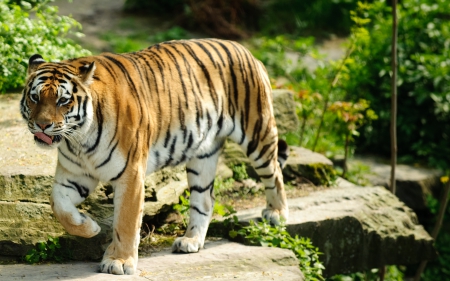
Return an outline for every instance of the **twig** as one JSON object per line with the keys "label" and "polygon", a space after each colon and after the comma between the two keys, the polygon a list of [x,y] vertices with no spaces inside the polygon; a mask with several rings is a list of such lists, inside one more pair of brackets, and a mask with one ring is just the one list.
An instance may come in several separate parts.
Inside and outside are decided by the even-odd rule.
{"label": "twig", "polygon": [[321,116],[320,121],[312,150],[313,151],[315,151],[316,147],[324,121],[324,117],[328,107],[329,99],[330,96],[333,89],[336,85],[339,80],[339,77],[342,70],[345,64],[345,63],[350,56],[354,49],[355,42],[353,40],[351,44],[346,51],[346,54],[339,67],[329,88],[328,94],[325,96],[324,105]]}
{"label": "twig", "polygon": [[[441,228],[448,202],[448,198],[450,191],[450,181],[447,181],[447,182],[444,188],[443,193],[440,199],[440,206],[436,223],[431,234],[432,238],[436,241],[438,235]],[[417,270],[414,279],[414,281],[419,281],[422,274],[427,264],[427,260],[423,261],[422,261]]]}
{"label": "twig", "polygon": [[397,66],[397,40],[398,34],[397,9],[397,0],[392,0],[392,12],[393,20],[392,37],[391,60],[392,75],[391,84],[391,123],[390,127],[391,143],[391,170],[390,189],[393,194],[397,193],[396,192],[395,172],[397,160],[397,132],[396,128],[397,116]]}

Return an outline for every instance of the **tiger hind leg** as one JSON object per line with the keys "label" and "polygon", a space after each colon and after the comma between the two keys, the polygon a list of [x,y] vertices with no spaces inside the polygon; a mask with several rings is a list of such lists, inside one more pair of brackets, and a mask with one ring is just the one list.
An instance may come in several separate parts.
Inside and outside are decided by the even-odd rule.
{"label": "tiger hind leg", "polygon": [[[241,146],[246,152],[255,170],[265,187],[266,203],[267,203],[266,207],[262,212],[262,218],[274,225],[279,225],[281,220],[287,221],[289,214],[288,206],[283,181],[282,168],[283,168],[288,156],[288,146],[284,140],[279,140],[275,129],[272,132],[267,135],[262,134],[264,137],[244,141]],[[252,132],[252,137],[255,136]],[[255,134],[258,136],[261,134]]]}
{"label": "tiger hind leg", "polygon": [[[289,148],[284,140],[277,140],[277,156],[269,162],[269,166],[265,168],[260,165],[255,167],[257,172],[265,186],[265,191],[267,204],[266,208],[262,212],[262,218],[277,226],[280,222],[280,219],[287,221],[289,216],[289,211],[284,187],[282,171],[289,153]],[[268,176],[272,175],[272,177]]]}
{"label": "tiger hind leg", "polygon": [[197,252],[203,247],[208,227],[212,216],[215,198],[214,197],[214,181],[218,159],[221,149],[216,148],[222,146],[223,141],[216,142],[214,152],[205,154],[192,159],[187,163],[186,167],[188,182],[190,189],[190,216],[188,225],[184,237],[177,238],[173,244],[172,249],[173,252],[183,252],[188,253],[193,252]]}

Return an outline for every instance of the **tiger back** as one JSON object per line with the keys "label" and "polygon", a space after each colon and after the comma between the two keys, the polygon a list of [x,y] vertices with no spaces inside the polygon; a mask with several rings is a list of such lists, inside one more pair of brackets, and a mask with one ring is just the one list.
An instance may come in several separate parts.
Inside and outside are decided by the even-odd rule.
{"label": "tiger back", "polygon": [[113,240],[106,250],[100,266],[101,272],[117,274],[134,274],[137,267],[139,236],[143,212],[145,175],[165,167],[185,163],[190,191],[190,219],[184,236],[176,239],[172,248],[174,252],[196,252],[203,247],[214,204],[214,179],[218,157],[227,137],[239,144],[246,153],[265,187],[267,205],[261,216],[275,224],[289,217],[281,170],[287,158],[288,150],[287,144],[278,139],[276,124],[273,114],[271,89],[267,73],[261,62],[254,58],[247,49],[235,42],[215,39],[198,39],[160,43],[138,52],[122,54],[109,53],[57,62],[47,62],[39,55],[32,56],[29,61],[28,75],[21,102],[21,112],[38,146],[58,149],[58,161],[51,198],[51,204],[55,216],[69,233],[89,238],[99,233],[100,227],[91,217],[78,212],[76,207],[93,191],[100,181],[110,182],[114,189]]}

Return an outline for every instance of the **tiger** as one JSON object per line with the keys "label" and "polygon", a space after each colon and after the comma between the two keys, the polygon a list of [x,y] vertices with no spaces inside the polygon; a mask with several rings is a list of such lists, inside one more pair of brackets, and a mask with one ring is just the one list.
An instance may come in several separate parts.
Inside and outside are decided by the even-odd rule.
{"label": "tiger", "polygon": [[54,215],[69,234],[89,238],[99,233],[101,229],[96,221],[88,214],[80,212],[77,208],[94,190],[99,182],[110,183],[114,189],[114,207],[112,241],[105,251],[98,272],[122,275],[133,275],[137,270],[138,252],[144,200],[144,180],[146,175],[165,167],[185,164],[190,195],[189,219],[184,236],[176,238],[172,246],[172,252],[194,253],[203,248],[215,201],[213,186],[218,158],[227,139],[238,143],[248,157],[264,185],[267,204],[261,216],[275,225],[288,218],[288,207],[284,188],[282,171],[288,156],[288,147],[285,141],[279,139],[272,104],[272,90],[266,67],[238,42],[216,39],[169,40],[139,51],[121,54],[107,53],[47,63],[40,54],[31,55],[28,62],[27,75],[20,103],[20,111],[38,147],[58,150],[57,163],[50,200]]}

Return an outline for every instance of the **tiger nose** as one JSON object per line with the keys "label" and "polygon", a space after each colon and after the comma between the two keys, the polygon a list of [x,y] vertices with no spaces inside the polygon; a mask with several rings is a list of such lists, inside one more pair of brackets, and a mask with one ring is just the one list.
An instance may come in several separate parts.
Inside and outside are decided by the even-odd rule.
{"label": "tiger nose", "polygon": [[51,123],[36,123],[37,127],[38,126],[43,130],[47,129],[48,128],[53,124]]}

